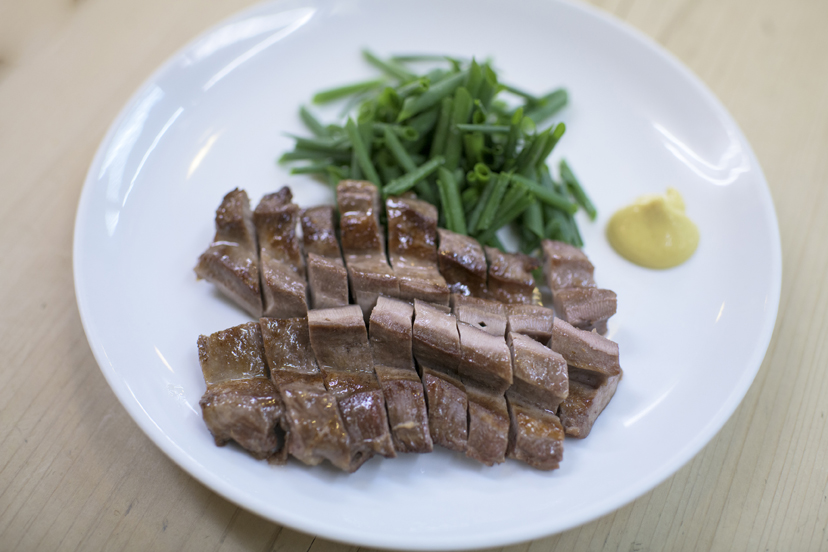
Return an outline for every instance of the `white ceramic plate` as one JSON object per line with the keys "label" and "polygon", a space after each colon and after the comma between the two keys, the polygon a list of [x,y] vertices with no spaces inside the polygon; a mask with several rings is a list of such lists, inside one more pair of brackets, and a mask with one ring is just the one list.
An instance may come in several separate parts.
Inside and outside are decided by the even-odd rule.
{"label": "white ceramic plate", "polygon": [[[91,348],[110,386],[136,422],[167,455],[205,485],[238,504],[273,521],[328,538],[377,547],[435,549],[493,546],[539,537],[577,526],[612,511],[656,486],[696,454],[724,424],[747,391],[765,354],[776,316],[781,282],[780,243],[773,205],[762,171],[741,131],[718,101],[689,71],[646,37],[593,9],[578,4],[538,0],[513,3],[486,1],[285,0],[260,5],[223,23],[191,43],[154,74],[126,106],[103,141],[89,171],[77,213],[74,248],[75,283],[80,312]],[[597,222],[580,221],[587,252],[595,264],[598,283],[619,293],[618,315],[611,320],[610,337],[619,342],[625,375],[616,395],[587,440],[567,440],[561,470],[544,474],[512,460],[491,469],[444,450],[390,460],[375,458],[352,475],[297,464],[274,468],[230,446],[217,449],[202,421],[198,401],[205,388],[196,355],[196,337],[248,321],[248,317],[193,275],[196,258],[212,239],[214,210],[227,190],[245,187],[253,201],[289,182],[300,206],[332,201],[327,188],[307,178],[291,176],[273,160],[292,145],[285,132],[304,134],[296,109],[317,90],[376,74],[359,57],[363,46],[382,54],[428,52],[493,58],[507,81],[539,93],[565,84],[572,100],[561,116],[569,128],[555,155],[566,155],[593,197],[601,215]],[[611,251],[602,232],[610,213],[643,193],[664,191],[667,186],[679,188],[701,233],[701,246],[689,263],[669,271],[650,271],[628,264]]]}

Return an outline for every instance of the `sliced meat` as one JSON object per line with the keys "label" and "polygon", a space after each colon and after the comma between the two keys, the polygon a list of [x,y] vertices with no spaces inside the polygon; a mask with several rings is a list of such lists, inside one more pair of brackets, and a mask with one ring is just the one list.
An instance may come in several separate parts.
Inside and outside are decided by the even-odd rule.
{"label": "sliced meat", "polygon": [[467,420],[468,402],[464,385],[459,379],[421,364],[421,377],[427,403],[429,430],[433,443],[458,452],[465,452],[468,438],[468,424]]}
{"label": "sliced meat", "polygon": [[260,285],[258,255],[255,230],[248,197],[245,191],[236,188],[225,196],[217,211],[215,220],[216,232],[213,242],[199,258],[195,270],[197,277],[209,281],[240,306],[256,318],[260,317],[263,309]]}
{"label": "sliced meat", "polygon": [[269,379],[264,357],[261,332],[257,323],[251,322],[198,338],[199,359],[207,389],[200,402],[205,423],[213,435],[217,445],[223,445],[230,440],[235,441],[257,458],[269,458],[282,448],[282,439],[279,424],[283,411],[282,405],[277,389]]}
{"label": "sliced meat", "polygon": [[412,347],[414,356],[419,364],[451,374],[458,374],[461,356],[460,351],[460,340],[455,317],[434,306],[419,300],[415,300],[414,307],[415,314],[413,326]]}
{"label": "sliced meat", "polygon": [[340,230],[342,247],[348,272],[350,290],[354,300],[362,309],[365,321],[369,319],[370,313],[380,295],[395,297],[399,297],[399,287],[397,279],[387,261],[382,232],[379,222],[379,196],[377,188],[372,183],[365,181],[344,180],[337,186],[337,197],[340,214]]}
{"label": "sliced meat", "polygon": [[369,327],[371,351],[375,367],[380,365],[415,371],[412,349],[412,329],[414,310],[412,305],[402,301],[384,297],[379,297],[376,305],[371,314]]}
{"label": "sliced meat", "polygon": [[323,377],[317,366],[310,344],[307,318],[278,319],[264,318],[260,320],[264,344],[265,356],[270,368],[271,378],[280,394],[284,405],[284,420],[287,433],[286,444],[289,453],[305,464],[316,465],[326,459],[342,470],[351,471],[351,459],[349,439],[334,396],[326,389]]}
{"label": "sliced meat", "polygon": [[556,314],[574,327],[588,331],[595,329],[602,335],[607,332],[607,320],[616,313],[617,305],[617,298],[614,291],[592,287],[558,289],[555,293],[553,299],[553,304]]}
{"label": "sliced meat", "polygon": [[507,308],[503,303],[475,297],[452,294],[452,312],[459,321],[477,327],[490,335],[504,337],[507,330]]}
{"label": "sliced meat", "polygon": [[589,332],[575,328],[559,318],[555,318],[553,325],[553,333],[549,343],[549,348],[561,354],[569,365],[590,373],[591,377],[595,379],[594,383],[602,383],[608,377],[619,375],[621,371],[619,360],[619,349],[616,343],[594,332]]}
{"label": "sliced meat", "polygon": [[464,378],[464,383],[468,401],[468,437],[466,451],[466,455],[489,466],[504,462],[508,444],[510,423],[506,400],[502,393],[498,394],[488,389],[482,388]]}
{"label": "sliced meat", "polygon": [[553,413],[557,411],[559,404],[568,396],[569,384],[568,371],[566,362],[562,356],[534,340],[526,336],[514,333],[509,333],[509,342],[514,373],[514,382],[507,394],[529,405],[543,409]]}
{"label": "sliced meat", "polygon": [[376,365],[375,369],[383,391],[394,447],[397,452],[426,453],[433,451],[433,442],[429,431],[428,416],[425,402],[424,387],[416,371],[409,368],[404,368]]}
{"label": "sliced meat", "polygon": [[305,268],[296,233],[299,209],[292,201],[292,195],[289,188],[285,186],[277,192],[264,196],[254,211],[253,216],[259,243],[259,262],[264,303],[264,316],[283,318],[305,316],[307,312],[307,287],[305,277]]}
{"label": "sliced meat", "polygon": [[310,340],[317,362],[324,375],[326,387],[336,398],[351,445],[351,469],[355,470],[376,452],[390,458],[395,456],[390,433],[383,394],[375,372],[361,309],[354,306],[309,311],[308,316]]}
{"label": "sliced meat", "polygon": [[560,419],[567,435],[579,438],[584,438],[588,436],[597,418],[605,408],[615,393],[622,374],[610,377],[601,385],[597,387],[588,386],[576,381],[570,381],[569,396],[560,404]]}
{"label": "sliced meat", "polygon": [[526,335],[544,344],[548,343],[551,336],[554,317],[554,313],[551,309],[538,305],[517,304],[513,305],[508,305],[508,331],[521,334]]}
{"label": "sliced meat", "polygon": [[460,339],[460,350],[461,358],[459,366],[459,371],[464,381],[473,381],[479,386],[490,390],[496,395],[502,395],[513,383],[511,354],[504,338],[491,335],[479,328],[460,322],[457,326]]}
{"label": "sliced meat", "polygon": [[509,441],[507,456],[514,459],[522,461],[537,469],[544,470],[550,470],[557,469],[563,458],[563,445],[565,434],[560,420],[556,415],[531,406],[508,396],[508,403],[510,420]]}
{"label": "sliced meat", "polygon": [[485,254],[480,244],[473,238],[440,228],[438,232],[439,241],[438,256],[438,266],[452,293],[482,297],[487,297],[487,266]]}
{"label": "sliced meat", "polygon": [[433,205],[417,199],[400,197],[391,197],[386,202],[386,211],[388,223],[388,249],[389,259],[398,281],[401,300],[412,301],[416,299],[447,306],[449,302],[449,289],[445,280],[438,270],[436,241],[437,237],[437,209]]}
{"label": "sliced meat", "polygon": [[506,304],[517,303],[530,304],[534,302],[533,295],[536,286],[531,272],[540,266],[537,259],[520,253],[514,254],[503,253],[499,249],[488,246],[484,248],[489,267],[488,272],[488,293],[491,298]]}
{"label": "sliced meat", "polygon": [[594,267],[585,254],[578,248],[564,242],[548,240],[543,240],[542,245],[544,272],[547,284],[554,294],[557,290],[574,287],[595,287],[595,282],[593,278]]}
{"label": "sliced meat", "polygon": [[348,277],[335,231],[333,206],[319,206],[302,211],[301,219],[304,247],[306,255],[307,274],[312,308],[317,309],[348,306]]}

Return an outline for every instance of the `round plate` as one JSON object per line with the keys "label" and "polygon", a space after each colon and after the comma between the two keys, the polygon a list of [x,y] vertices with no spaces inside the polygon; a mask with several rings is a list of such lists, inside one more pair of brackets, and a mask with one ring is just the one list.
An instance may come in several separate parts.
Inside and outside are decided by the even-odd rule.
{"label": "round plate", "polygon": [[[768,187],[749,145],[727,111],[689,71],[646,37],[596,10],[574,3],[531,0],[505,6],[502,2],[445,0],[314,0],[264,3],[227,21],[195,40],[159,69],[133,97],[110,129],[89,170],[77,213],[74,247],[74,272],[79,311],[93,352],[110,386],[138,425],[178,465],[224,497],[270,520],[328,538],[375,547],[441,549],[493,546],[544,536],[593,520],[647,492],[693,457],[726,422],[752,383],[771,337],[780,295],[781,255],[777,223]],[[359,54],[365,46],[381,55],[424,52],[493,59],[505,80],[537,93],[566,85],[572,101],[560,116],[569,128],[554,155],[566,156],[600,209],[597,222],[579,221],[599,285],[618,293],[618,314],[611,320],[609,337],[619,342],[625,377],[587,440],[567,440],[562,468],[548,474],[512,460],[490,469],[446,450],[388,460],[376,457],[351,476],[326,467],[270,466],[233,446],[216,447],[202,420],[198,401],[205,389],[197,357],[196,337],[250,320],[192,272],[197,258],[212,240],[214,212],[224,194],[235,187],[246,188],[253,201],[287,183],[302,207],[333,200],[328,188],[306,177],[292,177],[273,161],[293,145],[285,133],[306,134],[296,111],[316,90],[376,75]],[[609,247],[602,231],[612,212],[642,193],[663,192],[670,185],[680,190],[701,234],[700,248],[688,263],[666,272],[641,269],[621,259]]]}

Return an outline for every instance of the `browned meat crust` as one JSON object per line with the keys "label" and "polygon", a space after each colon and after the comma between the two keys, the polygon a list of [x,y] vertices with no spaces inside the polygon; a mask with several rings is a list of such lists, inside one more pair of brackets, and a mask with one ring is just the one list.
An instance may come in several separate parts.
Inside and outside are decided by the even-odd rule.
{"label": "browned meat crust", "polygon": [[417,299],[448,306],[449,300],[449,289],[445,280],[438,270],[436,242],[437,234],[437,208],[426,202],[412,198],[394,197],[386,200],[386,210],[388,222],[388,244],[389,258],[400,287],[400,298],[409,301]]}
{"label": "browned meat crust", "polygon": [[554,314],[552,310],[539,305],[514,304],[507,306],[508,314],[508,332],[512,332],[528,336],[543,344],[548,343],[552,333]]}
{"label": "browned meat crust", "polygon": [[433,451],[433,442],[429,431],[428,416],[425,401],[423,384],[415,371],[409,368],[398,368],[379,365],[375,365],[375,369],[383,391],[394,447],[397,452],[426,453]]}
{"label": "browned meat crust", "polygon": [[430,304],[415,299],[414,309],[415,313],[413,328],[413,354],[419,364],[451,374],[458,374],[460,361],[460,340],[455,317]]}
{"label": "browned meat crust", "polygon": [[490,247],[484,247],[489,266],[488,273],[488,293],[491,298],[507,304],[516,303],[531,304],[533,300],[533,292],[535,288],[535,283],[531,272],[540,266],[538,260],[532,257],[518,253],[514,254],[503,253],[498,249]]}
{"label": "browned meat crust", "polygon": [[260,286],[256,237],[248,196],[244,190],[235,189],[226,195],[216,212],[215,226],[216,230],[213,242],[199,258],[195,271],[197,276],[210,282],[240,306],[255,317],[261,316],[263,307]]}
{"label": "browned meat crust", "polygon": [[617,312],[617,297],[613,291],[591,287],[584,288],[569,288],[557,290],[553,298],[553,306],[558,316],[577,328],[588,331],[595,329],[602,335],[607,332],[607,320]]}
{"label": "browned meat crust", "polygon": [[569,383],[567,366],[566,362],[562,356],[528,337],[520,334],[512,333],[508,335],[514,373],[514,383],[508,392],[509,396],[518,399],[527,404],[555,413],[559,405],[568,395]]}
{"label": "browned meat crust", "polygon": [[535,468],[542,470],[550,470],[557,469],[563,458],[563,445],[565,434],[560,420],[556,415],[522,403],[507,395],[510,419],[509,441],[507,456],[524,462]]}
{"label": "browned meat crust", "polygon": [[421,378],[425,392],[428,415],[429,430],[434,444],[440,445],[446,448],[460,452],[465,452],[468,438],[468,427],[467,418],[468,404],[465,387],[459,379],[421,365]]}
{"label": "browned meat crust", "polygon": [[593,277],[594,267],[587,257],[580,249],[563,242],[548,240],[543,240],[542,245],[544,272],[547,284],[554,294],[557,290],[572,287],[596,287]]}
{"label": "browned meat crust", "polygon": [[251,379],[257,377],[267,379],[269,375],[265,359],[261,331],[257,322],[249,322],[214,333],[208,336],[200,335],[197,343],[200,363],[205,381],[209,385],[229,380]]}
{"label": "browned meat crust", "polygon": [[622,374],[619,374],[608,378],[603,384],[597,387],[591,387],[576,381],[570,381],[569,396],[560,405],[560,418],[567,435],[578,438],[584,438],[588,436],[597,418],[605,408],[615,393]]}
{"label": "browned meat crust", "polygon": [[452,294],[452,312],[459,322],[468,324],[476,327],[491,335],[505,337],[507,329],[507,306],[502,303],[475,297]]}
{"label": "browned meat crust", "polygon": [[369,328],[371,351],[375,366],[380,365],[415,371],[412,349],[413,321],[414,309],[411,304],[401,301],[384,297],[379,297],[376,307],[372,311]]}
{"label": "browned meat crust", "polygon": [[304,211],[301,217],[309,286],[312,307],[317,309],[344,306],[348,305],[348,275],[343,261],[339,244],[335,232],[333,206],[319,206]]}
{"label": "browned meat crust", "polygon": [[510,421],[505,397],[489,390],[480,388],[464,379],[468,403],[468,437],[466,455],[489,466],[504,462],[508,444]]}
{"label": "browned meat crust", "polygon": [[569,365],[592,373],[602,382],[607,377],[615,376],[621,373],[618,344],[594,332],[589,332],[575,328],[559,318],[555,318],[553,325],[553,333],[549,343],[549,348],[561,354]]}
{"label": "browned meat crust", "polygon": [[487,297],[487,268],[486,259],[483,249],[475,239],[440,228],[438,232],[439,241],[438,256],[439,269],[446,281],[452,293],[482,297]]}
{"label": "browned meat crust", "polygon": [[464,380],[470,380],[482,387],[489,389],[496,395],[502,395],[512,385],[513,377],[510,351],[503,337],[493,336],[478,328],[464,323],[458,323],[457,327],[460,338],[461,359],[459,367],[459,371]]}

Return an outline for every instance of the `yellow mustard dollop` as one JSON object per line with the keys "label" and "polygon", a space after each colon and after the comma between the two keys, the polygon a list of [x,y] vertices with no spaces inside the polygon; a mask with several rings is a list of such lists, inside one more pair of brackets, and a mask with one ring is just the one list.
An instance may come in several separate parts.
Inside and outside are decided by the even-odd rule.
{"label": "yellow mustard dollop", "polygon": [[668,188],[665,194],[650,194],[637,198],[634,203],[617,211],[610,220],[606,229],[607,238],[612,246],[621,256],[634,263],[647,268],[660,269],[672,268],[683,263],[691,257],[697,248],[699,241],[699,232],[697,226],[685,215],[685,204],[679,192],[673,188]]}

